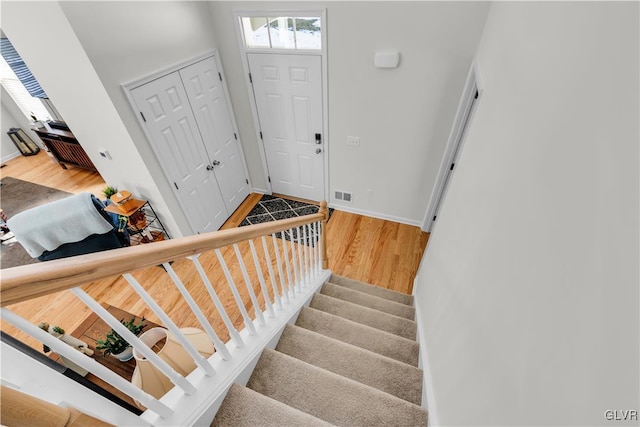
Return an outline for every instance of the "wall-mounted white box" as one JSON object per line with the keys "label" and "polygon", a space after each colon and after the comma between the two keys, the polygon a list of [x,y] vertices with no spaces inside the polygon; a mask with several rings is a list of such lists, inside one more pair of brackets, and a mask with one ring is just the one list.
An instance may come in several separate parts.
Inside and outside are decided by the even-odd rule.
{"label": "wall-mounted white box", "polygon": [[379,52],[375,54],[374,64],[376,68],[394,68],[398,67],[400,57],[399,52]]}

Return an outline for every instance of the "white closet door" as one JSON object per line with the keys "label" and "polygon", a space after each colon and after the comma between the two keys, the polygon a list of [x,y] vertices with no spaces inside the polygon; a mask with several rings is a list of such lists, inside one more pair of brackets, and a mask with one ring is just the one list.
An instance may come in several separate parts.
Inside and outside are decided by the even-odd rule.
{"label": "white closet door", "polygon": [[208,170],[209,160],[180,76],[177,71],[133,89],[131,93],[151,135],[153,147],[165,172],[175,187],[186,214],[194,231],[201,233],[218,230],[227,218],[229,214],[226,209],[213,172]]}
{"label": "white closet door", "polygon": [[215,59],[211,57],[180,70],[180,73],[206,149],[229,215],[239,206],[249,193],[249,189],[240,151],[239,143],[234,132],[232,117],[222,84],[218,68]]}

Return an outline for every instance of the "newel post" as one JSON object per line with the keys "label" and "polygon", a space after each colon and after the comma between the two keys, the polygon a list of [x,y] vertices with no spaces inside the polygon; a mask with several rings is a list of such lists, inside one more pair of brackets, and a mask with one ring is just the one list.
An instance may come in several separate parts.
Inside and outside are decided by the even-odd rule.
{"label": "newel post", "polygon": [[328,263],[328,259],[326,239],[326,227],[329,215],[329,212],[327,206],[327,202],[323,200],[320,202],[320,206],[319,213],[323,215],[322,223],[321,228],[321,240],[322,262],[322,269],[329,269]]}

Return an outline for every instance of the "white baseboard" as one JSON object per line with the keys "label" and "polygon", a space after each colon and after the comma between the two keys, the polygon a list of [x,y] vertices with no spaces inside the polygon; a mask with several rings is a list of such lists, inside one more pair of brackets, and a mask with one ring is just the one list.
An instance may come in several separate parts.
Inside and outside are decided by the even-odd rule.
{"label": "white baseboard", "polygon": [[15,152],[10,154],[0,159],[0,163],[4,163],[12,159],[20,156],[22,154],[18,151]]}
{"label": "white baseboard", "polygon": [[[419,347],[419,368],[423,370],[423,381],[422,402],[421,406],[427,410],[428,414],[428,426],[433,427],[440,425],[437,415],[436,402],[433,390],[433,385],[432,378],[423,326],[422,323],[420,304],[418,298],[414,298],[415,315],[417,322],[417,335]],[[414,291],[416,286],[414,282]]]}
{"label": "white baseboard", "polygon": [[268,194],[268,191],[265,189],[254,187],[252,187],[252,191],[253,193],[264,194]]}
{"label": "white baseboard", "polygon": [[421,227],[423,222],[417,220],[401,217],[365,210],[354,208],[350,206],[347,206],[334,203],[329,203],[329,208],[331,208],[347,212],[371,217],[386,220],[414,226]]}

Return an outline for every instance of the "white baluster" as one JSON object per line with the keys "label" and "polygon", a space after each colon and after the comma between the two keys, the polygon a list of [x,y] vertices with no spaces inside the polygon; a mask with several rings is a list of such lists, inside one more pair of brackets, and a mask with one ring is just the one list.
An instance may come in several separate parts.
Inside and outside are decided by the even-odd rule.
{"label": "white baluster", "polygon": [[259,305],[250,279],[243,259],[239,250],[237,244],[233,244],[234,251],[240,267],[251,300],[254,308],[254,312],[258,321],[259,325],[264,326],[266,325],[264,317]]}
{"label": "white baluster", "polygon": [[317,241],[316,228],[316,224],[315,222],[311,224],[310,223],[311,235],[311,241],[312,245],[311,249],[312,263],[312,270],[315,278],[316,275],[317,277],[318,272],[317,267],[317,244],[316,239]]}
{"label": "white baluster", "polygon": [[198,259],[199,255],[197,255],[188,257],[194,264],[213,302],[225,325],[232,339],[238,348],[244,347],[244,343],[238,332],[235,328],[221,302],[202,266]]}
{"label": "white baluster", "polygon": [[306,279],[304,271],[303,262],[303,258],[302,239],[302,235],[299,227],[296,228],[297,241],[297,245],[298,259],[300,271],[300,282],[299,284],[301,288],[306,284]]}
{"label": "white baluster", "polygon": [[316,264],[317,272],[319,275],[322,270],[322,261],[321,240],[320,236],[321,230],[321,225],[319,221],[315,223],[316,233],[316,243],[315,241],[316,248],[316,253],[317,259]]}
{"label": "white baluster", "polygon": [[[282,240],[283,246],[283,256],[284,256],[287,273],[289,288],[289,292],[291,292],[293,299],[295,296],[295,278],[296,280],[295,271],[295,262],[293,262],[294,270],[294,275],[292,280],[291,270],[291,266],[289,258],[289,249],[287,249],[287,239],[284,236],[284,231],[282,232],[283,236]],[[292,248],[291,241],[289,241],[288,245]]]}
{"label": "white baluster", "polygon": [[302,241],[303,247],[301,248],[303,253],[303,264],[305,275],[305,280],[308,285],[310,282],[310,278],[309,263],[307,234],[306,226],[302,224]]}
{"label": "white baluster", "polygon": [[[215,371],[209,363],[187,339],[175,323],[129,272],[122,275],[131,286],[151,309],[167,328],[175,337],[185,349],[199,367],[204,370],[207,376],[215,375]],[[167,266],[171,268],[169,264],[165,263],[163,265],[167,271]]]}
{"label": "white baluster", "polygon": [[269,253],[265,236],[262,236],[261,239],[266,262],[268,269],[270,279],[274,293],[274,297],[279,309],[282,310],[282,303],[279,290],[278,289],[272,264],[271,257]]}
{"label": "white baluster", "polygon": [[231,355],[225,344],[221,340],[207,319],[205,315],[190,294],[180,278],[177,275],[172,267],[169,263],[162,263],[163,266],[189,306],[213,343],[218,352],[220,351],[224,360],[231,360]]}
{"label": "white baluster", "polygon": [[312,239],[311,237],[312,243],[311,252],[313,260],[312,265],[313,272],[314,274],[314,279],[318,274],[317,263],[317,259],[316,228],[316,223],[315,223],[310,224],[310,225],[312,232]]}
{"label": "white baluster", "polygon": [[238,292],[237,288],[229,271],[225,261],[219,249],[215,249],[215,252],[224,274],[227,280],[229,286],[243,318],[245,326],[249,331],[251,335],[256,335],[256,331],[255,326],[249,316],[246,310],[243,302]]}
{"label": "white baluster", "polygon": [[[272,304],[269,297],[267,290],[266,284],[262,270],[261,264],[258,258],[254,244],[252,240],[249,240],[249,244],[259,281],[260,286],[262,291],[265,303],[266,308],[271,318],[275,317]],[[274,293],[277,294],[277,292]]]}
{"label": "white baluster", "polygon": [[[279,245],[277,243],[277,239],[274,232],[272,235],[272,242],[275,250],[276,262],[278,267],[279,277],[282,289],[282,295],[284,296],[286,304],[290,302],[289,297],[289,291],[285,282],[281,260],[280,253]],[[290,272],[287,270],[289,276],[288,286],[290,287],[291,283]],[[284,232],[280,232],[283,237],[283,246],[285,241],[284,236]],[[283,251],[286,251],[286,247],[284,247]],[[287,268],[288,270],[288,259],[287,261]]]}
{"label": "white baluster", "polygon": [[74,288],[70,290],[102,319],[108,325],[130,344],[136,350],[137,350],[155,366],[159,370],[172,381],[171,382],[183,390],[185,394],[190,395],[196,392],[196,388],[184,377],[177,372],[163,360],[149,347],[144,343],[116,318],[90,296],[86,292],[79,288]]}
{"label": "white baluster", "polygon": [[301,277],[298,270],[299,266],[297,260],[296,249],[294,245],[294,240],[293,229],[290,229],[289,231],[291,239],[289,242],[291,247],[292,261],[294,276],[295,280],[293,285],[293,289],[300,289]]}
{"label": "white baluster", "polygon": [[324,253],[324,249],[322,246],[322,232],[323,234],[322,222],[318,221],[318,270],[322,272],[322,254]]}
{"label": "white baluster", "polygon": [[312,265],[311,244],[311,231],[310,224],[306,224],[304,227],[305,233],[305,249],[307,265],[307,272],[309,279],[309,283],[311,283],[311,279],[313,275]]}
{"label": "white baluster", "polygon": [[155,412],[165,418],[169,417],[173,414],[173,410],[150,395],[115,373],[92,358],[87,356],[14,313],[3,307],[0,312],[3,320],[43,343],[57,353],[103,380],[125,394],[139,402],[149,409]]}

